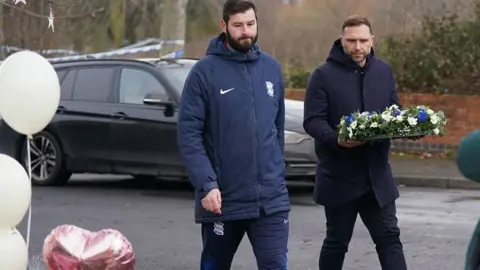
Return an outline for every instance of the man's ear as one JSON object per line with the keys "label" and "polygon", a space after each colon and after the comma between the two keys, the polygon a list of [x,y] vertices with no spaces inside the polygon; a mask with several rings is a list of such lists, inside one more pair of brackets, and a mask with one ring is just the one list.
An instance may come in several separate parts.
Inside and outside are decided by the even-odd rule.
{"label": "man's ear", "polygon": [[227,22],[225,22],[222,18],[221,23],[222,30],[225,34],[227,31]]}

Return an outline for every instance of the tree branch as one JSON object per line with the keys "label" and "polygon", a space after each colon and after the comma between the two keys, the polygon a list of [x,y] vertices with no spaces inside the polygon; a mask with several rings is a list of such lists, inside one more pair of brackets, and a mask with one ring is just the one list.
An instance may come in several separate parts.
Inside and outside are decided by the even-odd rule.
{"label": "tree branch", "polygon": [[61,3],[57,1],[53,0],[48,0],[49,3],[54,4],[60,6],[70,7],[74,7],[77,6],[73,4],[69,5],[70,4]]}
{"label": "tree branch", "polygon": [[[82,17],[86,17],[88,16],[95,17],[97,13],[105,11],[105,7],[102,7],[97,9],[89,11],[84,13],[65,16],[55,16],[55,19],[74,19]],[[47,18],[50,16],[36,13],[25,9],[25,7],[19,7],[15,5],[7,3],[3,1],[0,1],[0,4],[2,4],[5,6],[10,8],[37,18]],[[54,4],[73,7],[70,5],[60,4],[56,1],[52,1],[53,5]]]}

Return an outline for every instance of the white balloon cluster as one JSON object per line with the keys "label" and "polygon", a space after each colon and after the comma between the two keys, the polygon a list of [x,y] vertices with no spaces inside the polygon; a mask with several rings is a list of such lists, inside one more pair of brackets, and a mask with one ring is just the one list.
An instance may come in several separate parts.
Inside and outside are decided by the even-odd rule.
{"label": "white balloon cluster", "polygon": [[[28,168],[24,168],[18,161],[8,155],[0,154],[0,189],[3,193],[0,197],[0,270],[25,270],[28,266],[28,253],[31,224],[31,198],[32,194],[31,183],[30,142],[34,135],[44,129],[50,122],[54,116],[60,102],[60,86],[57,74],[49,61],[39,54],[29,51],[22,51],[13,54],[3,61],[0,67],[0,113],[2,120],[17,132],[27,136]],[[28,224],[26,242],[16,228],[22,220],[28,210]]]}

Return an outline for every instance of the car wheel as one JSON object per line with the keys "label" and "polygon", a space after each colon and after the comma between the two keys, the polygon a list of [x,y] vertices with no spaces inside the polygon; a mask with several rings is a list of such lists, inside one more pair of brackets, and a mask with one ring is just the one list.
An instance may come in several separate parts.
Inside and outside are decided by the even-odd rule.
{"label": "car wheel", "polygon": [[[32,183],[41,186],[62,185],[67,183],[72,174],[65,170],[63,162],[63,152],[57,139],[47,131],[42,131],[34,136],[30,143],[30,150],[32,173]],[[27,146],[25,142],[22,153],[22,159],[24,167],[28,170],[28,163]]]}

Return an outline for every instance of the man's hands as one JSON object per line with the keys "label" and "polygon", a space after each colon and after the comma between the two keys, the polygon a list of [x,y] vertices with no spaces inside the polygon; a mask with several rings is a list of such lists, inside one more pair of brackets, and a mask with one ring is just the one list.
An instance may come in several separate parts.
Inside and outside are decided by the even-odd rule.
{"label": "man's hands", "polygon": [[221,205],[222,201],[221,196],[219,189],[213,189],[201,200],[202,206],[205,210],[221,215]]}
{"label": "man's hands", "polygon": [[364,144],[366,142],[362,141],[348,140],[344,140],[338,139],[338,145],[345,148],[353,148]]}

